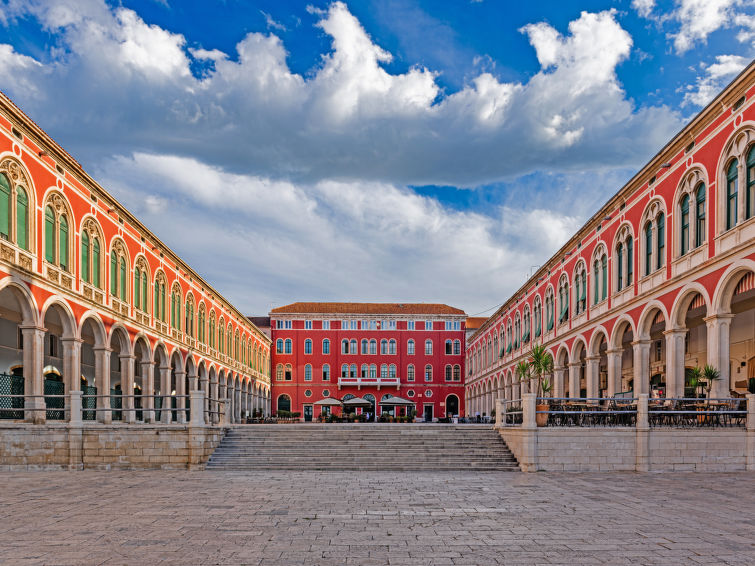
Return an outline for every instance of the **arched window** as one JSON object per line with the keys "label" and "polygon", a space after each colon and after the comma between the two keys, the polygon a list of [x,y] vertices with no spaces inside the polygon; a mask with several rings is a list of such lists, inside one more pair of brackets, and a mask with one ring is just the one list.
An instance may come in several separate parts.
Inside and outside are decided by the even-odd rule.
{"label": "arched window", "polygon": [[652,222],[648,221],[645,226],[644,230],[645,238],[645,275],[649,275],[652,271],[652,263],[653,241],[653,231]]}
{"label": "arched window", "polygon": [[524,344],[529,343],[530,339],[531,332],[530,311],[528,306],[524,308],[523,323],[523,328],[522,343]]}
{"label": "arched window", "polygon": [[363,355],[367,355],[369,350],[369,343],[367,339],[362,339],[361,342],[361,354]]}
{"label": "arched window", "polygon": [[69,262],[68,261],[68,223],[65,215],[59,215],[59,264],[62,269],[68,271]]}
{"label": "arched window", "polygon": [[351,364],[350,369],[350,377],[352,378],[356,378],[357,376],[357,368],[356,364]]}
{"label": "arched window", "polygon": [[220,354],[224,354],[225,344],[225,332],[224,321],[222,317],[221,318],[218,325],[218,349]]}
{"label": "arched window", "polygon": [[377,378],[377,368],[376,364],[371,364],[369,368],[369,377],[373,379]]}
{"label": "arched window", "polygon": [[[23,250],[30,250],[30,240],[34,237],[30,225],[33,221],[34,215],[29,213],[35,209],[29,202],[30,195],[25,187],[30,187],[26,173],[19,163],[10,158],[7,158],[0,163],[0,238],[14,243]],[[66,210],[61,196],[55,192],[51,199],[53,218],[59,200],[61,206],[60,213]],[[49,249],[53,252],[53,259],[47,261],[55,264],[54,243]]]}
{"label": "arched window", "polygon": [[566,276],[563,276],[559,285],[559,303],[560,307],[559,322],[561,324],[565,322],[569,319],[569,297],[570,293],[568,280]]}
{"label": "arched window", "polygon": [[306,339],[304,345],[304,353],[307,354],[312,354],[312,340],[310,339]]}
{"label": "arched window", "polygon": [[101,258],[100,247],[101,233],[98,225],[95,220],[91,218],[87,218],[82,226],[81,235],[81,277],[84,282],[89,283],[101,289]]}
{"label": "arched window", "polygon": [[681,214],[680,227],[680,251],[681,255],[685,255],[690,250],[690,224],[689,220],[690,212],[690,198],[688,194],[685,194],[682,198],[680,205]]}
{"label": "arched window", "polygon": [[376,355],[377,353],[377,340],[375,339],[371,339],[370,342],[370,352],[368,352],[372,355]]}
{"label": "arched window", "polygon": [[45,209],[45,258],[47,262],[54,264],[56,255],[55,250],[56,249],[55,242],[55,225],[56,219],[52,207],[48,205]]}
{"label": "arched window", "polygon": [[415,368],[413,364],[409,364],[407,368],[407,381],[412,382],[416,381],[415,380]]}
{"label": "arched window", "polygon": [[342,354],[349,354],[349,342],[347,339],[343,339],[342,342]]}
{"label": "arched window", "polygon": [[387,364],[382,364],[380,367],[380,378],[383,379],[387,379],[388,375],[388,368]]}
{"label": "arched window", "polygon": [[368,376],[368,365],[363,363],[360,369],[360,377],[363,378],[367,378]]}
{"label": "arched window", "polygon": [[[164,274],[162,271],[158,271],[154,284],[154,309],[153,313],[156,318],[165,323],[167,314],[165,308],[166,296],[166,279]],[[214,312],[213,312],[210,323],[212,328],[211,333],[211,344],[214,348],[214,329],[215,323]]]}
{"label": "arched window", "polygon": [[554,295],[552,287],[547,289],[545,303],[546,301],[546,327],[547,331],[551,331],[554,326],[555,310],[554,299]]}
{"label": "arched window", "polygon": [[357,354],[358,353],[357,340],[355,339],[351,339],[350,341],[349,348],[349,352],[353,354]]}
{"label": "arched window", "polygon": [[69,238],[68,215],[66,203],[62,196],[55,193],[49,198],[49,202],[45,208],[45,259],[50,263],[56,265],[65,271],[69,271]]}
{"label": "arched window", "polygon": [[665,216],[663,212],[660,212],[656,220],[657,230],[656,270],[663,267],[665,258],[664,254],[665,248]]}
{"label": "arched window", "polygon": [[587,272],[584,263],[580,261],[580,262],[577,266],[574,277],[575,314],[580,314],[586,311],[586,302]]}
{"label": "arched window", "polygon": [[149,301],[148,296],[148,269],[146,260],[141,255],[136,259],[136,264],[134,270],[134,307],[146,313],[148,310]]}
{"label": "arched window", "polygon": [[461,369],[460,365],[454,365],[453,368],[453,381],[460,381],[461,377]]}
{"label": "arched window", "polygon": [[452,366],[450,365],[446,365],[445,368],[445,381],[451,381],[452,379]]}
{"label": "arched window", "polygon": [[706,196],[706,188],[704,183],[700,183],[697,188],[695,193],[696,207],[695,215],[696,219],[695,248],[700,246],[706,241],[705,226],[706,206],[705,202]]}
{"label": "arched window", "polygon": [[284,344],[283,340],[279,338],[276,342],[276,353],[281,354],[283,354],[284,350]]}
{"label": "arched window", "polygon": [[380,343],[380,351],[381,355],[385,355],[388,354],[388,342],[386,339],[382,339]]}
{"label": "arched window", "polygon": [[428,339],[425,343],[425,355],[432,355],[433,351],[433,345],[432,340]]}
{"label": "arched window", "polygon": [[407,343],[407,354],[410,355],[414,355],[415,353],[415,342],[413,339],[409,339]]}
{"label": "arched window", "polygon": [[748,151],[746,163],[747,167],[746,178],[747,183],[746,194],[746,198],[745,219],[749,219],[755,217],[755,145],[752,145]]}
{"label": "arched window", "polygon": [[[194,315],[194,301],[192,295],[188,295],[185,302],[185,321],[184,328],[186,333],[191,337],[195,337],[194,328],[195,330]],[[238,357],[238,345],[236,348],[236,354]]]}
{"label": "arched window", "polygon": [[312,381],[312,367],[309,363],[305,365],[304,380],[307,381]]}
{"label": "arched window", "polygon": [[622,242],[619,242],[617,246],[616,252],[617,264],[617,290],[621,290],[623,286],[624,276],[623,272],[624,258],[624,246]]}
{"label": "arched window", "polygon": [[330,340],[328,339],[324,339],[322,345],[322,352],[325,356],[330,354]]}
{"label": "arched window", "polygon": [[329,364],[324,364],[322,368],[322,380],[325,381],[329,381],[330,379],[330,368]]}
{"label": "arched window", "polygon": [[120,299],[126,302],[127,292],[127,281],[126,274],[127,256],[125,244],[119,239],[115,239],[111,245],[110,258],[110,292],[112,296]]}
{"label": "arched window", "polygon": [[389,378],[392,379],[396,379],[397,375],[396,365],[394,364],[390,364],[389,367]]}
{"label": "arched window", "polygon": [[278,364],[276,367],[276,380],[278,381],[282,381],[283,379],[283,368],[282,364]]}
{"label": "arched window", "polygon": [[[198,323],[197,327],[198,331],[198,339],[201,344],[206,344],[206,317],[205,306],[204,302],[200,303],[198,318]],[[251,342],[249,348],[249,365],[252,366],[251,347]]]}
{"label": "arched window", "polygon": [[396,354],[396,340],[392,338],[389,342],[389,351],[388,349],[389,354],[394,355]]}
{"label": "arched window", "polygon": [[171,293],[171,327],[177,330],[180,330],[181,314],[181,290],[179,285],[176,282],[173,286]]}
{"label": "arched window", "polygon": [[285,341],[285,354],[291,354],[292,352],[292,340],[288,337]]}
{"label": "arched window", "polygon": [[425,371],[424,378],[426,382],[428,382],[432,381],[432,375],[433,371],[432,370],[432,366],[428,364],[428,365],[425,366]]}
{"label": "arched window", "polygon": [[[216,346],[216,335],[215,333],[216,329],[215,316],[215,312],[213,309],[210,314],[209,327],[209,345],[213,350]],[[156,297],[155,303],[157,306],[158,302]],[[162,291],[164,294],[164,286]]]}
{"label": "arched window", "polygon": [[[521,321],[518,313],[515,318],[514,329],[515,334],[514,349],[520,348],[521,340]],[[490,365],[492,361],[492,357],[488,354],[488,365]],[[488,343],[488,349],[490,349],[490,343]]]}
{"label": "arched window", "polygon": [[29,250],[29,234],[28,230],[29,222],[29,203],[26,190],[20,186],[16,186],[17,193],[16,198],[16,220],[17,224],[16,231],[16,242],[19,247],[26,250]]}
{"label": "arched window", "polygon": [[461,355],[461,344],[460,340],[456,339],[458,340],[454,340],[454,352],[453,350],[454,355]]}
{"label": "arched window", "polygon": [[601,256],[601,300],[605,300],[607,298],[608,282],[608,276],[607,257],[606,253]]}
{"label": "arched window", "polygon": [[534,331],[534,337],[537,338],[541,336],[542,332],[542,306],[541,301],[539,296],[537,296],[534,301],[533,314],[535,326]]}
{"label": "arched window", "polygon": [[726,200],[726,229],[728,230],[734,227],[737,223],[738,191],[738,159],[733,159],[730,164],[727,171]]}
{"label": "arched window", "polygon": [[451,355],[453,350],[453,345],[452,340],[448,339],[445,342],[445,354],[447,355]]}

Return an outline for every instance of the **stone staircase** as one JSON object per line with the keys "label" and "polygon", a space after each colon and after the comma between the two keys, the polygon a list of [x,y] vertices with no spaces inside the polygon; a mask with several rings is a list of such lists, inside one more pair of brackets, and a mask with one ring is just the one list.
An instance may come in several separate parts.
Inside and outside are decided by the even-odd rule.
{"label": "stone staircase", "polygon": [[399,424],[322,424],[308,423],[304,424],[246,425],[231,427],[205,466],[209,470],[295,470],[454,471],[519,471],[518,463],[496,431],[489,425]]}

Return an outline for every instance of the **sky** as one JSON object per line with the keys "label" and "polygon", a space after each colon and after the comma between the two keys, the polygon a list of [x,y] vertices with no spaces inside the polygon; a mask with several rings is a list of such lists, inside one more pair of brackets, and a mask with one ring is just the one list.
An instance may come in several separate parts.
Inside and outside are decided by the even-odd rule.
{"label": "sky", "polygon": [[470,315],[491,314],[689,120],[753,59],[755,52],[755,0],[657,0],[512,2],[507,0],[211,1],[205,0],[0,0],[0,88],[85,167],[90,174],[231,302],[248,314],[265,314],[273,307],[296,301],[439,302],[462,308]]}

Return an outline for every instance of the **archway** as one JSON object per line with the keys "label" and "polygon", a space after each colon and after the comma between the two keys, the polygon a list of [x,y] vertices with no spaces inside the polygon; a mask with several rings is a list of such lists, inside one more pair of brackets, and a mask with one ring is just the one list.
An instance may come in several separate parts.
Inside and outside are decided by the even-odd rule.
{"label": "archway", "polygon": [[114,325],[111,330],[110,341],[110,357],[109,388],[104,385],[101,394],[109,394],[113,420],[122,420],[126,422],[135,422],[134,401],[134,359],[131,353],[131,342],[127,331],[122,325]]}
{"label": "archway", "polygon": [[134,385],[133,392],[135,396],[134,403],[137,421],[152,422],[154,421],[153,411],[154,377],[152,358],[148,342],[145,336],[139,335],[136,339],[134,346],[135,361],[134,380]]}
{"label": "archway", "polygon": [[634,344],[634,378],[633,387],[635,395],[647,393],[653,396],[664,396],[667,384],[665,367],[666,349],[664,333],[666,329],[666,318],[665,311],[660,303],[655,302],[648,305],[640,318],[638,325],[638,339]]}
{"label": "archway", "polygon": [[703,367],[707,362],[707,345],[708,335],[706,321],[708,310],[706,298],[707,294],[702,286],[693,284],[683,290],[677,298],[670,316],[670,328],[666,333],[666,397],[695,397],[701,391],[689,381],[690,371],[696,367]]}
{"label": "archway", "polygon": [[286,394],[280,394],[277,400],[277,412],[279,413],[282,411],[291,412],[291,401],[290,397]]}
{"label": "archway", "polygon": [[76,326],[73,314],[68,305],[61,300],[56,300],[47,304],[42,316],[42,324],[45,328],[43,349],[44,353],[43,362],[44,394],[51,397],[45,397],[46,413],[46,418],[53,420],[64,420],[65,396],[66,392],[79,389],[79,349],[75,340],[76,334]]}
{"label": "archway", "polygon": [[574,398],[582,397],[583,398],[587,396],[587,388],[585,366],[586,368],[586,349],[584,339],[578,338],[573,347],[569,365],[569,397]]}
{"label": "archway", "polygon": [[459,398],[455,394],[451,394],[446,397],[445,405],[447,417],[453,417],[459,415]]}
{"label": "archway", "polygon": [[162,342],[158,342],[155,347],[152,370],[155,394],[160,396],[155,397],[154,401],[155,413],[155,420],[164,423],[169,423],[171,419],[172,415],[170,410],[165,410],[170,407],[171,401],[170,393],[171,391],[171,369],[169,360],[165,346]]}
{"label": "archway", "polygon": [[608,345],[608,341],[607,334],[604,328],[598,326],[592,334],[589,347],[589,355],[587,358],[587,397],[598,397],[603,398],[607,396],[612,396],[616,391],[612,388],[609,389],[608,370],[608,359],[607,355]]}
{"label": "archway", "polygon": [[[83,412],[82,419],[87,420],[96,420],[98,413],[94,410],[98,407],[105,407],[104,400],[97,398],[99,387],[105,380],[106,365],[108,365],[105,327],[98,315],[91,313],[83,317],[80,326],[79,335],[81,339],[80,372],[80,389],[82,393],[82,406]],[[100,420],[104,420],[104,415],[100,412]]]}
{"label": "archway", "polygon": [[634,358],[632,342],[634,341],[634,330],[632,320],[626,316],[621,318],[615,323],[610,343],[611,347],[607,352],[609,391],[612,384],[615,389],[614,395],[619,394],[630,394],[633,388],[634,374],[633,366]]}
{"label": "archway", "polygon": [[569,396],[568,379],[569,352],[565,345],[562,345],[558,350],[554,360],[554,372],[553,395],[556,398],[565,398]]}

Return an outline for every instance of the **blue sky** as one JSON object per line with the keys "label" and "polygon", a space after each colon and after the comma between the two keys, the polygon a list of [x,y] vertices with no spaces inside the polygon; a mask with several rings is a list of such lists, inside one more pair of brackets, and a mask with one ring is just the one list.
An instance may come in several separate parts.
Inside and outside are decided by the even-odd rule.
{"label": "blue sky", "polygon": [[755,51],[755,2],[739,0],[651,0],[560,2],[373,0],[347,2],[223,1],[6,0],[0,4],[0,88],[82,163],[88,171],[233,302],[252,314],[295,300],[440,301],[475,314],[500,303],[600,205],[754,57]]}

